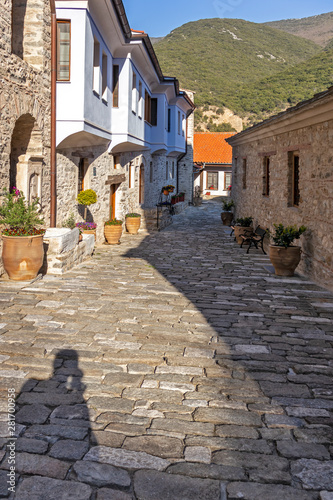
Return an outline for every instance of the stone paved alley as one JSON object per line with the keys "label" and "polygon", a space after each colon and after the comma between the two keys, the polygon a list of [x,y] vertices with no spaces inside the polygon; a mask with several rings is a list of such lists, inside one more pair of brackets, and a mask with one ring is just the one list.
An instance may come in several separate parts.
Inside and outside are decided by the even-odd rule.
{"label": "stone paved alley", "polygon": [[[332,376],[333,295],[302,277],[278,278],[266,269],[270,262],[260,251],[254,250],[248,255],[235,243],[221,223],[219,205],[207,201],[200,207],[192,207],[174,218],[174,225],[155,235],[124,236],[119,247],[99,247],[92,260],[62,277],[47,276],[31,284],[1,282],[0,352],[1,400],[1,444],[0,497],[23,500],[235,500],[333,500],[332,426],[333,390]],[[17,397],[15,456],[16,494],[8,492],[11,449],[5,446],[8,440],[7,399],[14,389]]]}

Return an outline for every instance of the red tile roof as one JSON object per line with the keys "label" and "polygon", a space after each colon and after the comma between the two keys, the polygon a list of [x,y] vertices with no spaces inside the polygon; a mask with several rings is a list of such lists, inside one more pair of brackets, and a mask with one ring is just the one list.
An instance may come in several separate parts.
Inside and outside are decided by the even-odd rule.
{"label": "red tile roof", "polygon": [[214,133],[205,132],[201,133],[194,133],[194,163],[207,163],[232,164],[232,147],[224,140],[236,134],[235,132],[226,132]]}

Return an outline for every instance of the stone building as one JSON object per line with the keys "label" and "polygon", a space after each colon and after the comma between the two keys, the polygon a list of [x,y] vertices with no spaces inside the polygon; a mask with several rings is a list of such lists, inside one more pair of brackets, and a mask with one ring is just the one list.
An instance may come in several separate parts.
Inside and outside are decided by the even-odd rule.
{"label": "stone building", "polygon": [[28,200],[39,197],[43,214],[48,224],[50,215],[50,186],[51,78],[51,0],[0,0],[0,22],[1,30],[0,53],[0,131],[0,189],[16,186],[22,191]]}
{"label": "stone building", "polygon": [[233,148],[233,172],[232,195],[236,205],[236,217],[253,216],[256,224],[273,229],[273,223],[282,223],[286,225],[304,225],[308,228],[300,240],[302,247],[302,258],[298,270],[324,286],[333,289],[333,125],[333,86],[329,89],[298,105],[228,139]]}
{"label": "stone building", "polygon": [[[190,201],[192,193],[191,148],[186,148],[187,132],[192,133],[193,126],[186,125],[194,107],[187,93],[181,91],[177,80],[163,75],[148,35],[130,29],[122,2],[111,0],[104,2],[86,1],[77,6],[64,0],[56,0],[58,45],[57,78],[57,226],[61,225],[72,211],[77,221],[83,213],[75,200],[82,189],[93,189],[97,194],[97,203],[89,207],[88,219],[97,223],[97,241],[103,242],[104,221],[116,217],[124,220],[127,212],[141,212],[144,226],[148,229],[156,228],[157,209],[156,204],[160,201],[162,185],[173,184],[176,190],[186,192],[186,202]],[[168,224],[170,214],[165,209],[160,216],[160,223]]]}

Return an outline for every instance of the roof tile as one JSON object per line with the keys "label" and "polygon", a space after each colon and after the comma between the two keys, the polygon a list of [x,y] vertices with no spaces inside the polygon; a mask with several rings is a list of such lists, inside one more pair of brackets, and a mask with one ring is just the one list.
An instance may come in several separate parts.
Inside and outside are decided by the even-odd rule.
{"label": "roof tile", "polygon": [[202,133],[194,133],[194,157],[193,159],[195,163],[213,163],[232,164],[232,147],[224,140],[236,134],[235,132],[223,132],[215,133],[206,132]]}

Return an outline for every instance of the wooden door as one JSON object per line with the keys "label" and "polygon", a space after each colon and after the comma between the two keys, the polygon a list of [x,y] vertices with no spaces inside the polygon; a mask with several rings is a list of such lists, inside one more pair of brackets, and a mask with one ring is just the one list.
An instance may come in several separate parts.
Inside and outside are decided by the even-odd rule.
{"label": "wooden door", "polygon": [[116,216],[116,192],[119,186],[119,184],[112,184],[110,188],[110,220],[115,218]]}
{"label": "wooden door", "polygon": [[139,202],[140,204],[144,204],[144,187],[145,189],[144,182],[144,166],[145,165],[141,164],[139,174]]}

